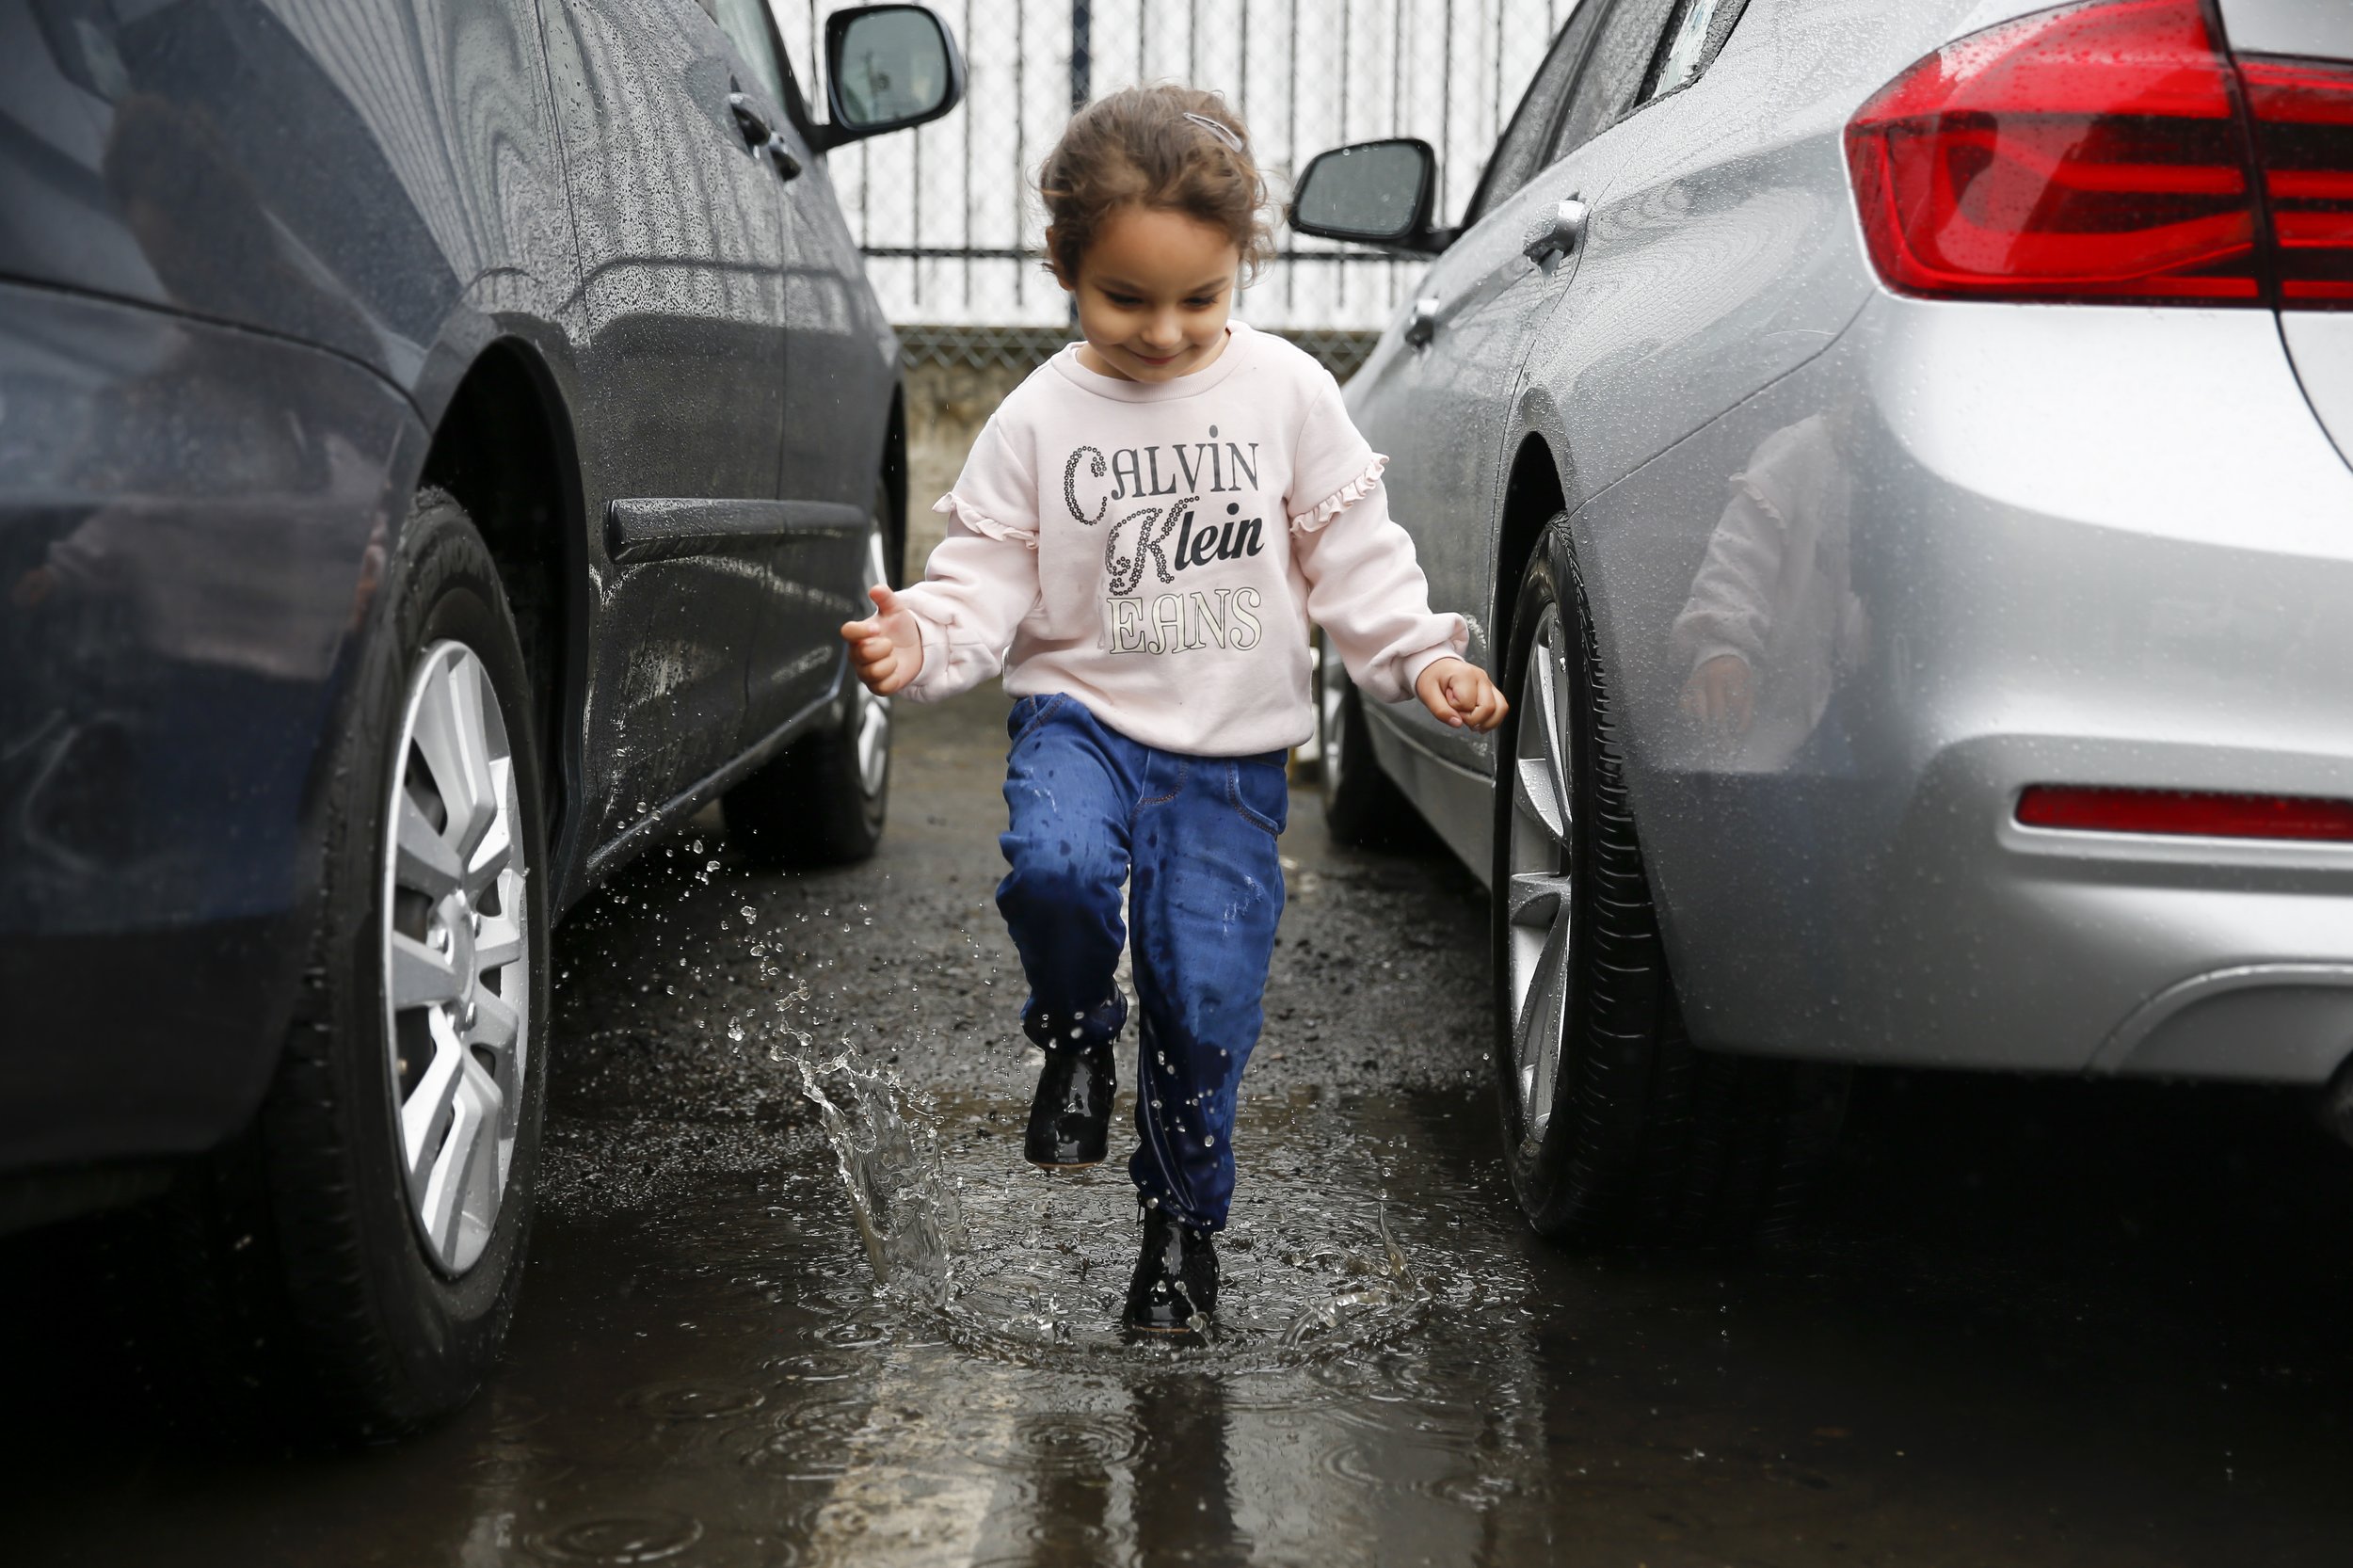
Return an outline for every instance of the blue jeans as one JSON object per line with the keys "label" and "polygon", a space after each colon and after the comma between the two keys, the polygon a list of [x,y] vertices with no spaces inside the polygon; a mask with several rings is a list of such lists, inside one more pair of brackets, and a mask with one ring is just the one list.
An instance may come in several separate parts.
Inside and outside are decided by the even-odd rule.
{"label": "blue jeans", "polygon": [[1285,894],[1276,843],[1289,803],[1282,751],[1229,759],[1190,756],[1141,744],[1102,725],[1079,700],[1060,695],[1025,697],[1013,706],[1006,787],[1010,826],[1000,841],[1011,868],[997,893],[1032,990],[1021,1016],[1027,1036],[1048,1051],[1097,1048],[1116,1040],[1128,1014],[1112,975],[1126,937],[1118,894],[1128,882],[1133,983],[1140,1009],[1136,1116],[1140,1144],[1128,1165],[1135,1186],[1192,1227],[1214,1231],[1225,1224],[1236,1176],[1231,1138],[1238,1085],[1262,1023],[1262,996]]}

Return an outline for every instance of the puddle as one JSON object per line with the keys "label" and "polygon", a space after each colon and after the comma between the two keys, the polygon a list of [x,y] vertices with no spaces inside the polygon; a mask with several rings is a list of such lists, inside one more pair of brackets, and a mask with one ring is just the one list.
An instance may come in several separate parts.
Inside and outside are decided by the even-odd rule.
{"label": "puddle", "polygon": [[[1465,1210],[1457,1173],[1383,1157],[1425,1113],[1404,1099],[1339,1100],[1310,1092],[1252,1097],[1239,1119],[1247,1185],[1222,1244],[1221,1322],[1197,1344],[1128,1343],[1117,1319],[1136,1244],[1132,1192],[1117,1161],[1089,1173],[1047,1176],[1017,1161],[1022,1103],[970,1096],[916,1096],[866,1093],[824,1128],[842,1169],[842,1218],[854,1222],[856,1192],[884,1214],[904,1192],[953,1191],[964,1224],[963,1242],[874,1289],[892,1327],[856,1397],[827,1397],[777,1422],[760,1459],[806,1466],[811,1451],[838,1440],[849,1450],[804,1560],[1157,1561],[1163,1549],[1222,1561],[1245,1545],[1257,1561],[1386,1560],[1389,1545],[1419,1541],[1414,1556],[1450,1561],[1473,1545],[1493,1501],[1533,1486],[1543,1449],[1541,1423],[1514,1389],[1531,1385],[1528,1335],[1464,1336],[1463,1315],[1527,1293],[1515,1238],[1481,1194]],[[1457,1431],[1481,1434],[1477,1474],[1454,1455],[1421,1484],[1390,1485],[1385,1469],[1417,1470]],[[887,1147],[913,1153],[913,1170],[874,1158]],[[909,1116],[912,1138],[864,1118]]]}
{"label": "puddle", "polygon": [[[1227,1240],[1227,1322],[1198,1347],[1128,1346],[1113,1325],[1133,1242],[1128,1194],[1114,1167],[1071,1179],[1017,1164],[1018,1104],[968,1094],[926,1097],[817,1065],[846,1146],[814,1125],[777,1133],[768,1170],[707,1175],[620,1212],[551,1211],[509,1361],[482,1400],[448,1427],[392,1451],[256,1466],[193,1457],[146,1466],[71,1532],[39,1528],[25,1562],[305,1562],[890,1564],[1640,1562],[1807,1561],[2330,1562],[2327,1553],[2267,1549],[2323,1539],[2344,1509],[2337,1429],[2280,1421],[2281,1388],[2224,1394],[2083,1381],[2083,1363],[2012,1362],[2025,1344],[2070,1342],[2054,1323],[2023,1341],[1967,1303],[1967,1278],[1871,1261],[1882,1236],[1865,1226],[1793,1262],[1575,1260],[1528,1239],[1482,1160],[1485,1104],[1470,1095],[1255,1096],[1239,1124],[1254,1163]],[[2210,1543],[2239,1540],[2267,1496],[2264,1550],[2213,1557],[2141,1529],[2146,1509]],[[2207,1435],[2216,1473],[2201,1479],[2183,1410],[2248,1411]],[[2049,1277],[2020,1310],[2097,1304]],[[2056,1496],[2082,1511],[2022,1534],[2017,1493],[2048,1517]],[[906,1199],[907,1192],[952,1192],[960,1226]],[[2030,1255],[2009,1255],[1968,1278],[2023,1276]],[[1883,1283],[1905,1276],[1921,1288],[1922,1306]],[[2172,1496],[2125,1480],[2145,1464]],[[878,1283],[868,1235],[896,1270]]]}
{"label": "puddle", "polygon": [[[1241,1128],[1248,1189],[1221,1241],[1221,1315],[1196,1339],[1133,1341],[1120,1330],[1119,1313],[1138,1241],[1134,1196],[1119,1159],[1084,1173],[1043,1173],[1019,1161],[1017,1137],[1027,1108],[1017,1101],[916,1094],[891,1070],[840,1056],[817,1064],[781,1049],[772,1052],[815,1107],[882,1302],[898,1308],[903,1336],[917,1340],[935,1336],[968,1352],[1039,1370],[1118,1375],[1142,1364],[1267,1374],[1344,1358],[1409,1336],[1435,1308],[1472,1308],[1484,1295],[1521,1288],[1507,1272],[1479,1272],[1453,1258],[1433,1287],[1393,1235],[1377,1169],[1323,1125],[1346,1121],[1312,1093],[1249,1099]],[[862,1323],[849,1323],[834,1344],[869,1343]]]}
{"label": "puddle", "polygon": [[1019,1161],[1028,1057],[1011,1032],[1010,962],[989,911],[1002,713],[952,706],[906,713],[890,842],[872,865],[821,876],[759,878],[693,837],[648,856],[562,933],[548,1188],[508,1352],[472,1407],[399,1448],[332,1456],[240,1455],[166,1419],[172,1328],[136,1321],[137,1272],[37,1239],[0,1252],[0,1273],[47,1287],[0,1298],[0,1333],[45,1351],[0,1368],[18,1450],[0,1474],[12,1565],[671,1563],[713,1568],[816,1564],[2336,1564],[2353,1527],[2349,1265],[2330,1240],[2353,1226],[2353,1179],[2271,1112],[2232,1099],[1939,1080],[1863,1094],[1837,1198],[1798,1247],[1771,1257],[1578,1258],[1529,1237],[1501,1186],[1481,1064],[1487,996],[1476,894],[1440,862],[1340,855],[1297,811],[1291,898],[1236,1136],[1242,1180],[1222,1253],[1221,1323],[1200,1344],[1125,1343],[1116,1323],[1137,1237],[1123,1165],[1054,1177]]}

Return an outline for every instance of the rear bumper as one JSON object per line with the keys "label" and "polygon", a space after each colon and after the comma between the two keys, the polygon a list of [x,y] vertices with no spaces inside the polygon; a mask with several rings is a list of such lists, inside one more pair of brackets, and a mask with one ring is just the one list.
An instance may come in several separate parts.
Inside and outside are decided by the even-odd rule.
{"label": "rear bumper", "polygon": [[[1650,585],[1605,591],[1604,643],[1627,696],[1636,804],[1694,1037],[1724,1048],[1927,1064],[2321,1082],[2353,1052],[2353,847],[2034,831],[2014,823],[2018,792],[2039,782],[2353,796],[2353,478],[2301,397],[2270,318],[2256,313],[1966,307],[1879,298],[1838,346],[1633,481],[1585,523],[1606,584],[1647,571]],[[1674,492],[1664,464],[1745,473],[1773,433],[1823,419],[1838,479],[1801,492],[1839,520],[1804,536],[1823,583],[1776,602],[1838,607],[1839,632],[1781,641],[1816,661],[1820,710],[1801,703],[1779,744],[1728,746],[1680,712],[1691,646],[1672,632],[1717,519],[1636,535],[1631,518],[1689,517],[1698,491]]]}
{"label": "rear bumper", "polygon": [[336,721],[341,672],[390,512],[388,479],[421,436],[408,405],[374,376],[340,359],[264,337],[48,290],[0,284],[0,984],[8,1017],[0,1056],[0,1170],[200,1150],[248,1118],[270,1075],[304,961],[317,837],[317,758]]}

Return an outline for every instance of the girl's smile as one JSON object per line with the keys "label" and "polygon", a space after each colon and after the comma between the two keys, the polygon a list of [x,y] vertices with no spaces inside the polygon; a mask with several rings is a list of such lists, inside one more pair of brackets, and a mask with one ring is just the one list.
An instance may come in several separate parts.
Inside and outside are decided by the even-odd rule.
{"label": "girl's smile", "polygon": [[1223,352],[1241,253],[1226,231],[1178,212],[1130,205],[1105,218],[1080,263],[1078,278],[1061,280],[1073,296],[1085,342],[1080,361],[1095,372],[1141,382],[1162,382],[1205,368]]}

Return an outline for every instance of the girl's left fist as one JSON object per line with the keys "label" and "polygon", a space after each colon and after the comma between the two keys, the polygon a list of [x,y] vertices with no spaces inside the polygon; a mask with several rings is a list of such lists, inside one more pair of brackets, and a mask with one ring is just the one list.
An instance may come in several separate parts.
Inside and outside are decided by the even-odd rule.
{"label": "girl's left fist", "polygon": [[1510,706],[1484,670],[1459,658],[1446,657],[1433,663],[1422,671],[1416,682],[1416,695],[1434,716],[1453,728],[1466,727],[1481,732],[1495,729],[1509,711]]}

